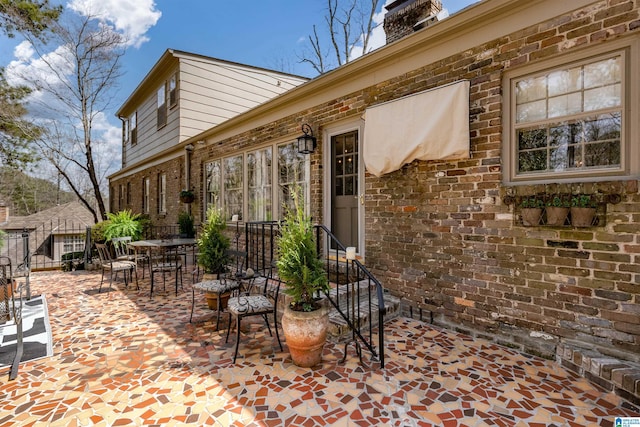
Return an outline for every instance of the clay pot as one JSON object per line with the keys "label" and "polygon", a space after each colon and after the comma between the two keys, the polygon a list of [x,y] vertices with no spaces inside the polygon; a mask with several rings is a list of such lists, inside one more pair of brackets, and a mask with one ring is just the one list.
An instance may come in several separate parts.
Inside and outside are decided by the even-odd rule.
{"label": "clay pot", "polygon": [[293,361],[297,366],[304,367],[311,367],[320,363],[322,359],[322,351],[326,340],[328,324],[328,311],[327,307],[323,305],[320,309],[310,312],[305,312],[293,311],[287,304],[282,319],[282,326],[287,344]]}
{"label": "clay pot", "polygon": [[[208,308],[215,311],[218,310],[218,293],[206,292],[205,297],[207,304]],[[230,295],[230,293],[224,293],[220,295],[220,311],[226,309]]]}
{"label": "clay pot", "polygon": [[593,220],[595,216],[596,210],[595,208],[585,207],[571,207],[571,224],[576,227],[588,227],[593,225]]}
{"label": "clay pot", "polygon": [[546,208],[546,224],[553,226],[560,226],[564,225],[569,212],[569,207],[555,207],[551,206]]}
{"label": "clay pot", "polygon": [[536,226],[540,224],[542,213],[542,208],[521,208],[521,214],[522,222],[524,226]]}

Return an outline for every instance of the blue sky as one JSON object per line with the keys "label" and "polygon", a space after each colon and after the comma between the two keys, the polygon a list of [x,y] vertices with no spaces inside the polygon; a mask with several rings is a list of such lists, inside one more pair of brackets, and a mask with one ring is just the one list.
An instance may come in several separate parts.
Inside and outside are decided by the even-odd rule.
{"label": "blue sky", "polygon": [[[99,133],[95,139],[102,142],[98,156],[110,159],[105,172],[105,176],[119,168],[121,140],[121,124],[114,114],[166,50],[171,48],[231,61],[312,77],[317,74],[310,66],[300,63],[299,58],[309,46],[307,40],[314,24],[323,29],[327,0],[255,0],[251,1],[191,0],[51,0],[62,5],[70,12],[102,17],[104,22],[116,31],[127,35],[130,42],[121,63],[123,75],[113,96],[109,110],[95,120],[93,129]],[[6,67],[6,76],[11,83],[11,74],[16,76],[14,83],[21,83],[19,75],[43,75],[42,65],[27,43],[19,38],[9,39],[0,34],[0,66]],[[442,0],[444,8],[450,15],[476,2],[478,0]],[[384,44],[384,33],[380,25],[372,43],[378,47]],[[381,23],[384,13],[382,0],[377,20]],[[51,105],[41,99],[40,105]]]}
{"label": "blue sky", "polygon": [[[156,7],[163,15],[146,34],[150,40],[137,49],[130,49],[124,59],[125,78],[121,87],[123,99],[131,92],[167,48],[177,49],[256,66],[276,69],[309,77],[314,75],[314,71],[308,66],[299,63],[298,55],[302,53],[306,43],[302,42],[311,33],[313,24],[322,25],[326,6],[325,0],[306,1],[294,0],[267,0],[243,2],[233,1],[190,0],[186,1],[172,0],[156,0]],[[443,0],[443,5],[451,14],[471,4],[475,0]]]}

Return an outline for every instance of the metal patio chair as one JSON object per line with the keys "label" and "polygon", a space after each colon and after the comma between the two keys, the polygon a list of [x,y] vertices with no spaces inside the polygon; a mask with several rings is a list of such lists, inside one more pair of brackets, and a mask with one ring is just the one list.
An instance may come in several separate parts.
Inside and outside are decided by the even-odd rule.
{"label": "metal patio chair", "polygon": [[123,261],[129,261],[134,262],[136,266],[141,265],[143,274],[142,278],[145,279],[145,265],[148,265],[149,261],[149,256],[145,253],[138,253],[131,250],[128,244],[132,242],[132,236],[127,236],[123,237],[111,238],[114,249],[116,260]]}
{"label": "metal patio chair", "polygon": [[248,255],[246,251],[232,250],[226,250],[227,260],[225,271],[218,275],[218,279],[201,281],[192,285],[192,301],[190,323],[192,322],[196,299],[203,298],[205,293],[212,293],[216,295],[216,331],[219,327],[220,314],[224,308],[222,303],[223,297],[239,290],[242,282],[247,282],[253,280],[253,274],[246,269]]}
{"label": "metal patio chair", "polygon": [[[22,307],[22,291],[23,289],[22,284],[15,289],[13,285],[11,259],[7,257],[0,257],[0,328],[15,324],[17,329],[16,338],[17,343],[16,348],[16,353],[13,360],[9,374],[9,380],[13,380],[17,377],[19,366],[23,353],[23,340],[22,317],[21,309]],[[15,303],[18,299],[18,304]]]}
{"label": "metal patio chair", "polygon": [[115,275],[117,277],[118,272],[123,272],[125,287],[128,287],[128,281],[135,273],[136,289],[139,289],[136,266],[135,262],[131,261],[113,259],[109,250],[105,244],[100,243],[96,243],[96,246],[100,260],[102,275],[99,290],[100,294],[104,279],[104,275],[107,270],[110,272],[110,278],[109,285],[110,289]]}
{"label": "metal patio chair", "polygon": [[237,358],[241,336],[241,320],[246,317],[255,316],[262,316],[269,331],[270,336],[273,336],[269,321],[269,316],[273,314],[274,326],[279,346],[281,351],[283,351],[278,329],[277,305],[281,284],[281,280],[274,275],[273,267],[269,269],[267,275],[250,281],[247,288],[234,297],[230,298],[228,305],[229,319],[229,328],[227,329],[226,342],[228,342],[230,332],[232,324],[232,317],[236,318],[236,344],[233,359],[234,364]]}

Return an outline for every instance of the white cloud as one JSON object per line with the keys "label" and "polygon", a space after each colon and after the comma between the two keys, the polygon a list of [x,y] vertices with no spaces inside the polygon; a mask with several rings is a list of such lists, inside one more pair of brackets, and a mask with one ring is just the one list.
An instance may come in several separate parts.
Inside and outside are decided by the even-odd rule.
{"label": "white cloud", "polygon": [[373,28],[368,43],[367,52],[363,52],[362,35],[352,48],[350,54],[350,60],[356,59],[366,53],[370,52],[386,44],[386,37],[383,26],[384,18],[386,11],[385,7],[395,0],[386,0],[380,11],[373,16]]}
{"label": "white cloud", "polygon": [[25,40],[20,43],[14,48],[14,56],[20,61],[24,61],[30,59],[35,53],[32,45],[29,41]]}
{"label": "white cloud", "polygon": [[155,8],[155,0],[138,0],[134,1],[126,0],[71,0],[66,6],[82,15],[89,16],[96,16],[104,22],[113,26],[115,30],[125,35],[128,41],[128,44],[137,48],[150,39],[144,34],[157,23],[161,16],[161,12]]}

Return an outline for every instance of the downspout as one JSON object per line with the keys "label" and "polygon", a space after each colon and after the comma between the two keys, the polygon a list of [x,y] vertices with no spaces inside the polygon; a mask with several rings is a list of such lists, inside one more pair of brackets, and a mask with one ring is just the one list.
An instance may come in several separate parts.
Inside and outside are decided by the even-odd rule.
{"label": "downspout", "polygon": [[[193,144],[189,144],[185,146],[185,189],[190,190],[191,188],[191,159],[194,148]],[[187,203],[187,212],[191,215],[191,203]]]}

